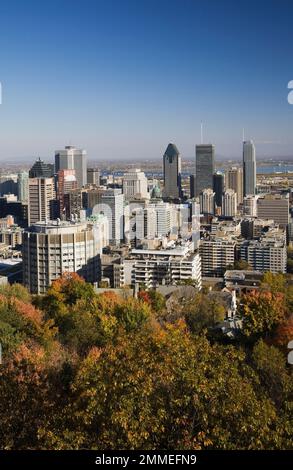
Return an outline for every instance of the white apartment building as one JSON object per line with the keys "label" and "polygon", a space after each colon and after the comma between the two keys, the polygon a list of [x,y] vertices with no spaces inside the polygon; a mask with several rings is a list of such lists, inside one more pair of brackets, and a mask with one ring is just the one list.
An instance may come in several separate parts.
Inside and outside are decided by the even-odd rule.
{"label": "white apartment building", "polygon": [[153,250],[149,249],[132,249],[130,256],[123,260],[124,272],[124,285],[130,285],[143,286],[147,289],[152,289],[159,285],[174,285],[181,281],[190,279],[195,280],[200,290],[201,286],[201,263],[199,253],[193,253],[193,244],[189,243],[182,246],[175,245],[162,249]]}
{"label": "white apartment building", "polygon": [[209,188],[207,188],[202,191],[199,196],[200,200],[200,209],[202,214],[211,214],[213,215],[215,211],[215,194],[213,190]]}
{"label": "white apartment building", "polygon": [[87,282],[98,282],[100,275],[100,256],[102,252],[102,248],[108,244],[108,221],[101,218],[95,222],[74,223],[72,222],[50,221],[46,223],[41,222],[33,225],[23,233],[23,283],[28,288],[31,293],[44,294],[53,281],[58,278],[65,272],[75,272],[82,276]]}
{"label": "white apartment building", "polygon": [[223,197],[223,215],[227,217],[235,217],[237,213],[237,196],[236,192],[232,189],[227,189],[224,194]]}

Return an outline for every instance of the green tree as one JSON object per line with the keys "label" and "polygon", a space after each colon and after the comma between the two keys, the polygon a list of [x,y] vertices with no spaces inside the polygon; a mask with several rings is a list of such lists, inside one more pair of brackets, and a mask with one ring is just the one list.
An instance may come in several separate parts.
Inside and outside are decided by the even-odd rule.
{"label": "green tree", "polygon": [[224,320],[225,314],[225,308],[219,301],[214,298],[210,298],[209,296],[202,293],[198,293],[193,300],[186,305],[184,310],[186,322],[189,328],[192,333],[200,333],[203,329],[215,326],[219,322]]}

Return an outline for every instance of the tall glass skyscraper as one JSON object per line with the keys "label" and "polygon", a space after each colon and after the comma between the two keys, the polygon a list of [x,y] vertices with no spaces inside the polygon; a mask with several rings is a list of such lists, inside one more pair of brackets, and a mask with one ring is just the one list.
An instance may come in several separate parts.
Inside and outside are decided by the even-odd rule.
{"label": "tall glass skyscraper", "polygon": [[215,194],[215,202],[218,207],[222,207],[222,201],[224,190],[224,177],[222,174],[218,173],[217,173],[213,175],[213,190]]}
{"label": "tall glass skyscraper", "polygon": [[195,195],[198,196],[204,189],[213,188],[213,178],[215,167],[215,162],[214,164],[215,156],[215,149],[214,145],[210,144],[203,144],[199,145],[196,145],[196,150],[195,173]]}
{"label": "tall glass skyscraper", "polygon": [[164,175],[164,196],[168,198],[172,198],[176,199],[182,197],[181,180],[181,157],[177,148],[175,144],[169,143],[163,157]]}
{"label": "tall glass skyscraper", "polygon": [[253,141],[244,141],[243,144],[243,184],[244,196],[251,195],[256,195],[256,164],[255,147]]}

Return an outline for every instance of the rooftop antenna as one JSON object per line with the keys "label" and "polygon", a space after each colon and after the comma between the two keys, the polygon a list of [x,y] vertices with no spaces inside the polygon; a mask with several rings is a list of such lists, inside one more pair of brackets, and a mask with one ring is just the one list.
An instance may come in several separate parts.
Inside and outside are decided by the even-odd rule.
{"label": "rooftop antenna", "polygon": [[245,139],[245,136],[244,127],[242,130],[242,140],[244,143]]}
{"label": "rooftop antenna", "polygon": [[201,131],[201,144],[203,144],[203,124],[201,120],[200,133]]}

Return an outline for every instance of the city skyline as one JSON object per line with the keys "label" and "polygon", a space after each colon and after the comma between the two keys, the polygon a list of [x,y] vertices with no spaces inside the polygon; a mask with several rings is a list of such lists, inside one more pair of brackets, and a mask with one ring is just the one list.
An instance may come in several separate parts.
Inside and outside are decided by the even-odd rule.
{"label": "city skyline", "polygon": [[[83,4],[64,0],[61,5],[55,0],[43,6],[32,0],[23,5],[19,0],[5,7],[1,13],[3,23],[0,34],[2,49],[0,76],[2,87],[2,103],[0,107],[0,161],[24,161],[33,155],[46,159],[51,158],[55,149],[74,144],[87,150],[89,159],[140,160],[161,158],[166,142],[176,142],[183,158],[192,158],[195,144],[200,144],[200,122],[204,127],[204,143],[214,143],[221,158],[242,158],[242,128],[245,128],[245,138],[254,140],[258,156],[292,157],[293,139],[291,132],[293,109],[288,102],[288,84],[292,78],[290,60],[292,33],[290,20],[293,10],[291,2],[283,0],[281,8],[275,1],[238,2],[237,9],[230,0],[220,3],[213,0],[202,3],[192,1],[150,2],[137,4],[129,0],[123,3],[86,0]],[[246,35],[246,21],[251,31]]]}

